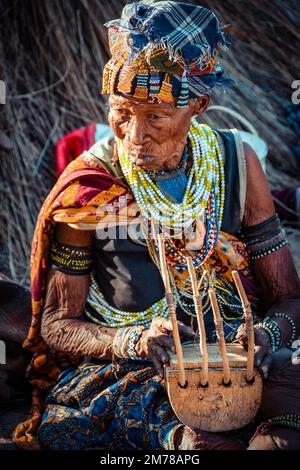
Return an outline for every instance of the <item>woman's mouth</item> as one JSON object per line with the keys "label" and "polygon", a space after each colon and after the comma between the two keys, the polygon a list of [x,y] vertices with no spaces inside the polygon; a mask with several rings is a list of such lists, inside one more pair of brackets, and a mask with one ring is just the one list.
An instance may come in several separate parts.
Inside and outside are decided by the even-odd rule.
{"label": "woman's mouth", "polygon": [[140,154],[136,155],[136,154],[131,156],[131,160],[138,166],[140,167],[147,166],[153,162],[154,161],[154,157],[148,154]]}

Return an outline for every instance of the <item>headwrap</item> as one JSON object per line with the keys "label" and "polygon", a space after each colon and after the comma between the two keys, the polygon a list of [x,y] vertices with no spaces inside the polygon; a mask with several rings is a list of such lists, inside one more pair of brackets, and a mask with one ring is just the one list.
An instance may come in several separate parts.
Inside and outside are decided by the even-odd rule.
{"label": "headwrap", "polygon": [[226,40],[217,17],[213,12],[204,7],[171,1],[161,1],[145,0],[124,6],[121,18],[107,22],[111,58],[104,68],[102,93],[118,94],[143,100],[163,102],[174,102],[175,97],[177,108],[184,108],[188,106],[188,99],[211,94],[213,87],[218,86],[224,88],[235,80],[223,77],[223,70],[216,61],[219,48],[228,48],[231,44]]}

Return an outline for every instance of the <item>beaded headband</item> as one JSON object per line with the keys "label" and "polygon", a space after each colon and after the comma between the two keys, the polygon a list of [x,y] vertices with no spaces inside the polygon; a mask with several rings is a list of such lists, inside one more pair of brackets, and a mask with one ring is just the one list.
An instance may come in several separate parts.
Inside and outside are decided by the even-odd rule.
{"label": "beaded headband", "polygon": [[213,87],[218,86],[223,88],[235,81],[231,79],[223,77],[224,70],[217,64],[216,59],[219,49],[229,47],[216,15],[205,7],[170,1],[160,1],[155,3],[151,0],[144,1],[128,5],[123,9],[121,18],[107,23],[111,58],[104,68],[102,93],[119,94],[137,99],[159,102],[174,102],[175,97],[177,108],[184,108],[188,106],[188,99],[211,94]]}

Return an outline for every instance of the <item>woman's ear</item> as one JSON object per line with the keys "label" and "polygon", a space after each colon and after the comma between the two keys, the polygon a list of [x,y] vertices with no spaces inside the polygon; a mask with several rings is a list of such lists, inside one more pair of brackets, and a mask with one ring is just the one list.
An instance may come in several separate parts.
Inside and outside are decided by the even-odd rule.
{"label": "woman's ear", "polygon": [[202,95],[204,96],[197,97],[193,105],[194,107],[193,111],[193,115],[202,115],[206,110],[209,105],[210,101],[210,96],[206,95]]}

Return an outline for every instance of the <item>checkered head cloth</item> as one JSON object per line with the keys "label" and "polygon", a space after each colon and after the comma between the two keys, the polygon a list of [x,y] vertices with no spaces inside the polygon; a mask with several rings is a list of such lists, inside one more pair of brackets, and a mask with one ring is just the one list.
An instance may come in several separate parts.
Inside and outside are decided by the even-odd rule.
{"label": "checkered head cloth", "polygon": [[212,90],[216,85],[223,88],[235,81],[231,79],[223,77],[224,70],[215,62],[220,47],[227,48],[231,45],[226,39],[216,15],[210,10],[201,6],[193,5],[171,1],[161,1],[145,0],[140,2],[127,5],[123,10],[121,18],[105,23],[109,30],[109,42],[111,58],[104,68],[102,93],[114,93],[132,97],[143,100],[162,102],[176,102],[176,107],[183,108],[188,106],[188,99],[203,95],[210,95]]}

